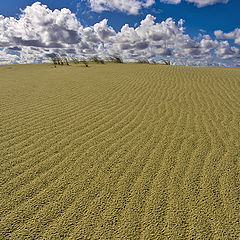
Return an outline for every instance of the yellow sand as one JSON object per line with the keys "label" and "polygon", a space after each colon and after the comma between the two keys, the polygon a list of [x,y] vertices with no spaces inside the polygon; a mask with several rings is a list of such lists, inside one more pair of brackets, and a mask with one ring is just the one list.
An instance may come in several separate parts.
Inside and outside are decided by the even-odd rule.
{"label": "yellow sand", "polygon": [[89,68],[78,65],[52,67],[50,64],[0,66],[0,239],[130,239],[238,239],[240,231],[239,208],[240,119],[240,68],[202,68],[136,64],[107,64],[103,65],[91,64]]}

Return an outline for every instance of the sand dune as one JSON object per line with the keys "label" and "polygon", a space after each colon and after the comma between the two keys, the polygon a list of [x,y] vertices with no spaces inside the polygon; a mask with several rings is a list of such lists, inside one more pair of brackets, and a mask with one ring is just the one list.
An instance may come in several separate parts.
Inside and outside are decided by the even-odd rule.
{"label": "sand dune", "polygon": [[239,218],[239,183],[240,141],[240,68],[201,68],[137,64],[119,64],[92,65],[88,68],[77,66],[66,66],[54,68],[48,64],[0,66],[0,235],[0,239],[238,239],[240,231]]}

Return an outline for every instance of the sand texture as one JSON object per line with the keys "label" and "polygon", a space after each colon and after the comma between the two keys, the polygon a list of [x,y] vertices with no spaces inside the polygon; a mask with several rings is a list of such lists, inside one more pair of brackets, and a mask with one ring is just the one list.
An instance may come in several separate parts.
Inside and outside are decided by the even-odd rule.
{"label": "sand texture", "polygon": [[0,240],[33,239],[158,239],[224,239],[228,240],[240,238],[239,201],[240,186],[239,175],[240,153],[240,68],[201,68],[138,64],[90,64],[89,69],[78,65],[53,67],[49,64],[0,66]]}

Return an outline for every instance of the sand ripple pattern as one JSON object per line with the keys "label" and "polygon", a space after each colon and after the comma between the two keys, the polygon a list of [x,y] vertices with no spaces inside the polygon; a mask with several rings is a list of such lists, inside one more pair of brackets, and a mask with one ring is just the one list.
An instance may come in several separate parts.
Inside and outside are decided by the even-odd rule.
{"label": "sand ripple pattern", "polygon": [[88,68],[76,66],[53,68],[47,64],[0,66],[0,239],[154,239],[240,239],[239,197],[240,193],[239,169],[240,165],[240,68],[198,68],[154,65],[122,64],[92,65]]}

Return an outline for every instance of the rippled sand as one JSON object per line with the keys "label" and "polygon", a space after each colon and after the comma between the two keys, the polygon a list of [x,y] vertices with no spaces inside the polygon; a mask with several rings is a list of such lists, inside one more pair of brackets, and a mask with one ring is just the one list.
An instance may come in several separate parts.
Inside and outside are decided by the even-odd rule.
{"label": "rippled sand", "polygon": [[54,67],[48,64],[36,64],[32,65],[22,65],[0,66],[0,239],[153,239],[236,239],[240,238],[239,205],[240,121],[240,68],[202,68],[136,64],[110,64],[100,65],[92,64],[87,68],[78,65]]}

